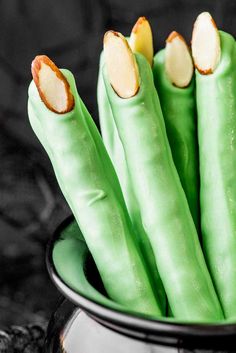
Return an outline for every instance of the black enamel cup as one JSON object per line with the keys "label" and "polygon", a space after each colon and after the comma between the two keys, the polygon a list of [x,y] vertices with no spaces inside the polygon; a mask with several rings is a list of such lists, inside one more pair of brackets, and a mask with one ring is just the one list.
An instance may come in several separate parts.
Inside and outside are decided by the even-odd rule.
{"label": "black enamel cup", "polygon": [[[47,267],[52,280],[67,300],[53,317],[49,326],[46,351],[50,352],[85,353],[134,353],[162,352],[163,353],[192,351],[199,352],[236,352],[236,324],[188,324],[172,321],[157,320],[129,312],[112,301],[107,297],[98,272],[77,225],[71,216],[59,226],[48,245],[46,257]],[[70,261],[68,254],[63,253],[63,242],[78,244],[78,253],[76,267],[71,269],[76,280],[65,278],[63,265],[69,271]],[[62,266],[58,265],[58,254],[62,260]],[[52,341],[57,341],[57,348],[53,347]],[[53,329],[53,325],[57,325],[57,331]],[[64,319],[55,319],[55,315]],[[52,337],[57,332],[58,337]]]}

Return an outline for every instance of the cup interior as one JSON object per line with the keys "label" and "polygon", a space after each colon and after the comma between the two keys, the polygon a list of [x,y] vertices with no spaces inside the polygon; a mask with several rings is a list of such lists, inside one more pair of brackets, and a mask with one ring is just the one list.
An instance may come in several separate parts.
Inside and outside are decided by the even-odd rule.
{"label": "cup interior", "polygon": [[213,346],[226,348],[235,342],[236,336],[236,324],[223,322],[215,324],[185,323],[172,318],[157,319],[143,314],[135,313],[108,298],[100,276],[93,259],[88,249],[83,236],[74,218],[71,216],[64,221],[56,230],[48,245],[46,255],[47,268],[52,280],[65,297],[85,311],[96,320],[104,325],[122,333],[142,339],[161,342],[162,344],[175,345],[185,342],[196,347],[212,348]]}

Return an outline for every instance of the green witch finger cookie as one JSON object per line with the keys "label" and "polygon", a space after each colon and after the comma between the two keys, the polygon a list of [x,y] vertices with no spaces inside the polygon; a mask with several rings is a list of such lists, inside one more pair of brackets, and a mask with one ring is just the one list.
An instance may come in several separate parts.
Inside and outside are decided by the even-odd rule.
{"label": "green witch finger cookie", "polygon": [[211,274],[226,317],[230,319],[236,318],[236,297],[235,293],[236,287],[236,47],[235,40],[230,34],[218,31],[213,19],[209,13],[202,13],[197,19],[194,26],[192,40],[192,51],[196,69],[196,83],[200,164],[200,181],[201,185],[200,196],[202,233],[204,251]]}
{"label": "green witch finger cookie", "polygon": [[[137,208],[137,204],[134,199],[134,195],[132,191],[132,187],[130,182],[128,173],[124,154],[123,147],[120,140],[110,106],[109,101],[107,97],[105,88],[102,76],[102,70],[104,63],[103,53],[102,52],[100,59],[99,73],[98,77],[97,94],[97,98],[99,114],[99,119],[103,142],[105,146],[111,160],[116,171],[120,184],[127,208],[132,219],[133,210]],[[135,215],[138,211],[137,209]]]}
{"label": "green witch finger cookie", "polygon": [[65,70],[60,71],[46,56],[35,57],[32,67],[34,81],[29,86],[29,113],[32,126],[48,153],[63,193],[82,231],[88,246],[93,256],[108,294],[113,300],[130,308],[130,310],[160,317],[161,311],[155,297],[141,256],[133,239],[131,223],[126,209],[121,197],[116,196],[119,184],[115,190],[110,181],[111,175],[107,176],[103,162],[100,157],[101,150],[97,149],[93,136],[88,126],[88,120],[92,118],[85,109],[77,92],[73,76],[69,71]]}
{"label": "green witch finger cookie", "polygon": [[133,56],[126,40],[121,34],[108,31],[104,39],[104,48],[106,63],[103,74],[109,100],[123,146],[134,190],[138,201],[145,230],[150,240],[155,256],[159,272],[172,310],[175,317],[186,321],[211,322],[223,319],[223,314],[203,256],[195,226],[191,216],[187,200],[179,179],[172,157],[166,134],[160,105],[154,84],[152,72],[150,66],[144,57],[140,55]]}
{"label": "green witch finger cookie", "polygon": [[[85,119],[103,163],[107,176],[114,189],[117,197],[121,198],[122,203],[124,202],[123,195],[132,223],[134,240],[138,245],[144,259],[146,269],[155,295],[161,309],[162,315],[165,315],[166,311],[166,295],[157,268],[154,255],[148,238],[143,228],[137,201],[134,194],[129,176],[124,154],[123,147],[120,141],[116,127],[113,119],[113,131],[111,131],[109,121],[112,119],[112,114],[106,94],[105,88],[102,77],[100,76],[102,80],[99,81],[98,88],[99,109],[101,126],[105,145],[104,145],[100,135],[93,121],[88,114],[85,114]],[[113,134],[112,141],[113,151],[107,138],[109,133]],[[81,100],[81,108],[86,110],[86,108]],[[106,146],[110,156],[110,160],[104,147]],[[116,174],[111,164],[111,161],[111,159],[116,170]],[[121,193],[119,183],[121,186],[123,194]],[[118,174],[119,180],[116,178]]]}
{"label": "green witch finger cookie", "polygon": [[[158,272],[152,247],[143,227],[139,207],[133,189],[125,157],[124,151],[115,123],[103,80],[102,71],[104,64],[104,53],[101,53],[100,62],[97,91],[97,98],[99,113],[99,118],[102,135],[104,143],[117,173],[127,207],[132,223],[138,243],[148,269],[152,283],[159,300],[162,310],[163,316],[166,312],[166,295]],[[147,58],[149,62],[153,62],[153,53],[152,34],[150,26],[146,18],[140,17],[136,23],[131,33],[130,40],[132,44],[133,50],[138,51],[136,50],[142,51]],[[144,42],[144,36],[146,40]]]}
{"label": "green witch finger cookie", "polygon": [[200,230],[199,209],[199,166],[197,134],[196,109],[195,96],[195,84],[192,78],[193,74],[193,62],[189,50],[185,41],[181,35],[176,32],[172,32],[166,42],[166,48],[157,53],[154,58],[153,72],[155,85],[158,93],[165,122],[167,134],[171,149],[174,162],[187,198],[191,213],[198,231]]}

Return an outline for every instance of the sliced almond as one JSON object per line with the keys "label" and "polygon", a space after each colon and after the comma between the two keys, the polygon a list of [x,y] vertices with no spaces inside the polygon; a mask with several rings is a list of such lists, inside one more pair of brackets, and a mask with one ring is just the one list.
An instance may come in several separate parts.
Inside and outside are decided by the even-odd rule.
{"label": "sliced almond", "polygon": [[116,93],[122,98],[129,98],[135,95],[139,89],[139,75],[138,68],[135,57],[127,41],[124,36],[120,33],[112,31],[105,32],[104,41],[104,50],[105,60],[108,72],[109,79],[112,86]]}
{"label": "sliced almond", "polygon": [[41,56],[36,56],[32,63],[31,69],[32,73],[33,79],[38,90],[40,96],[47,108],[56,113],[61,114],[66,113],[72,110],[74,106],[74,98],[71,92],[69,84],[66,78],[58,68],[48,57],[44,55],[39,55]]}
{"label": "sliced almond", "polygon": [[211,16],[208,12],[202,12],[197,18],[194,24],[192,36],[192,53],[195,65],[198,70],[201,74],[209,74],[213,73],[217,66],[220,61],[221,54],[220,37],[217,27],[215,22]]}
{"label": "sliced almond", "polygon": [[191,81],[193,74],[194,69],[193,64],[192,58],[187,44],[183,37],[177,32],[173,31],[169,36],[166,41],[165,58],[165,67],[166,73],[169,79],[175,86],[180,87],[187,87]]}
{"label": "sliced almond", "polygon": [[151,27],[148,20],[144,17],[139,17],[139,18],[133,28],[130,37],[129,43],[131,48],[133,52],[137,52],[143,54],[146,58],[152,67],[153,63],[153,56],[154,52],[153,47],[153,39]]}

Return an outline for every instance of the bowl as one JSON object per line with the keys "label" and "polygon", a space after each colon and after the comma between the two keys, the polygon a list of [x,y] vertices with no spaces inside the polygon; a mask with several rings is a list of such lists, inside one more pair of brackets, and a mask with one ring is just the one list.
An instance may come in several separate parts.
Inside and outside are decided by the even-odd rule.
{"label": "bowl", "polygon": [[[149,345],[153,348],[144,352],[159,352],[160,346],[163,352],[169,347],[176,348],[170,352],[179,352],[179,349],[198,350],[210,350],[210,352],[236,352],[236,324],[232,323],[203,324],[195,323],[187,323],[179,322],[172,318],[156,319],[148,316],[135,313],[109,299],[104,288],[98,271],[84,240],[83,236],[74,218],[70,216],[57,228],[47,246],[46,257],[47,269],[52,280],[56,286],[66,298],[83,312],[83,315],[87,315],[91,321],[121,337],[138,341],[142,344]],[[131,352],[124,347],[121,352]],[[112,353],[116,353],[115,346]],[[98,349],[93,351],[101,353]],[[76,255],[76,266],[74,260]]]}

